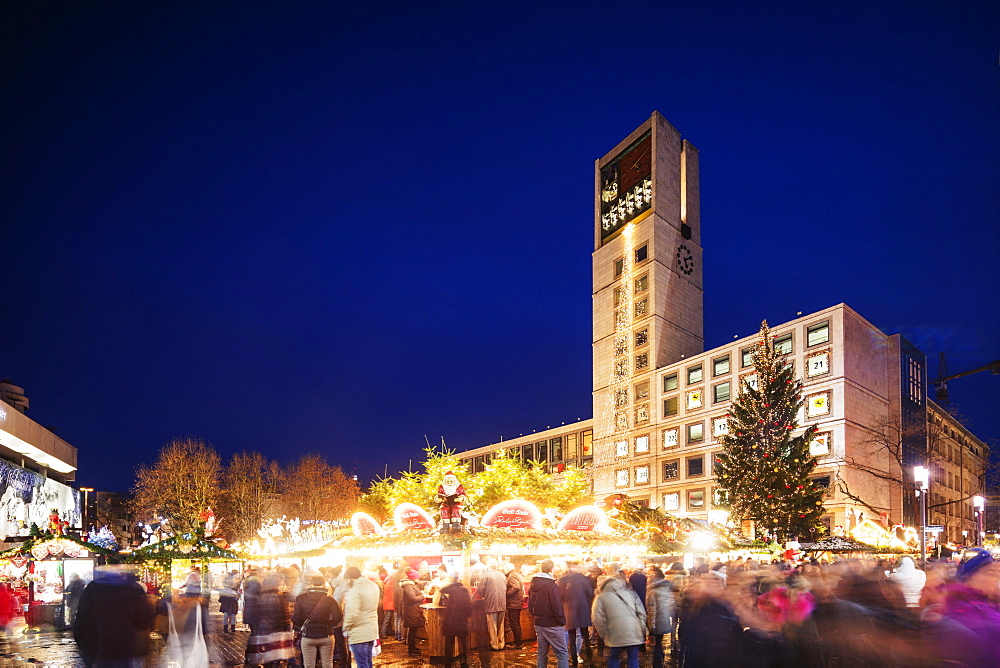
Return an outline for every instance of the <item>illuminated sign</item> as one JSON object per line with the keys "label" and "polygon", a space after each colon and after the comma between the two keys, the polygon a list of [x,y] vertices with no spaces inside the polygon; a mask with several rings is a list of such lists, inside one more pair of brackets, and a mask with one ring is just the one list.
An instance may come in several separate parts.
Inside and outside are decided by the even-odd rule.
{"label": "illuminated sign", "polygon": [[481,526],[487,527],[513,529],[540,529],[542,522],[542,514],[534,504],[523,500],[509,500],[497,504],[488,510],[480,522]]}
{"label": "illuminated sign", "polygon": [[376,535],[380,535],[384,533],[380,524],[369,514],[362,512],[356,512],[351,518],[351,523],[355,536]]}
{"label": "illuminated sign", "polygon": [[651,132],[647,131],[641,137],[600,170],[600,194],[601,240],[605,240],[626,224],[651,208],[652,199],[652,151]]}
{"label": "illuminated sign", "polygon": [[396,507],[394,514],[394,519],[396,527],[400,530],[413,530],[430,529],[434,528],[434,520],[428,513],[418,506],[412,503],[404,502]]}
{"label": "illuminated sign", "polygon": [[606,531],[609,529],[606,516],[603,510],[594,506],[582,506],[571,511],[563,518],[558,526],[558,530],[591,531]]}

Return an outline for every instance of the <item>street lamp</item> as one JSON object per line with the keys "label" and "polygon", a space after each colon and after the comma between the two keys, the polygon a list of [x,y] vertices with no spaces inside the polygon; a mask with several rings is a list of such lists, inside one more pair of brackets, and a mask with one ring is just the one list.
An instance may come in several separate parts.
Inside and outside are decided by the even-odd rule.
{"label": "street lamp", "polygon": [[920,504],[920,522],[921,526],[920,537],[921,561],[922,568],[926,571],[926,529],[927,519],[926,515],[927,503],[927,491],[929,487],[929,470],[923,466],[916,466],[913,470],[913,477],[916,489],[916,493]]}
{"label": "street lamp", "polygon": [[84,503],[82,517],[82,521],[83,525],[82,529],[82,533],[87,534],[88,506],[88,493],[94,491],[94,489],[89,487],[79,487],[80,491],[84,492]]}
{"label": "street lamp", "polygon": [[982,547],[984,535],[983,526],[983,517],[985,506],[985,497],[979,495],[973,496],[973,504],[975,511],[975,518],[977,546]]}

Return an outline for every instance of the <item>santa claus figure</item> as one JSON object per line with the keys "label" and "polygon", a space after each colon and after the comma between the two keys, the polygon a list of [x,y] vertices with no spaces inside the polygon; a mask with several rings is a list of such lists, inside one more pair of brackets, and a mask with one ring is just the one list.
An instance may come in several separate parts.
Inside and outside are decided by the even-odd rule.
{"label": "santa claus figure", "polygon": [[441,521],[441,533],[460,533],[462,520],[461,511],[465,498],[465,490],[452,471],[447,471],[437,491]]}

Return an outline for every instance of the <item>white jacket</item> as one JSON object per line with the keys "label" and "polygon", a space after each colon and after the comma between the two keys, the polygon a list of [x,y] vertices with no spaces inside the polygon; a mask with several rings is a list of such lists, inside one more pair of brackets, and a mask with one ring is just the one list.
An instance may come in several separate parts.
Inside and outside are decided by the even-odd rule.
{"label": "white jacket", "polygon": [[889,580],[901,588],[907,607],[919,607],[920,597],[926,582],[926,572],[917,569],[911,557],[903,556],[895,572],[888,576]]}
{"label": "white jacket", "polygon": [[646,635],[646,612],[637,594],[623,583],[619,577],[609,577],[604,583],[600,593],[595,597],[592,608],[592,619],[595,628],[607,647],[625,647],[644,644]]}
{"label": "white jacket", "polygon": [[367,578],[362,577],[354,581],[344,598],[344,607],[343,632],[349,644],[356,644],[373,641],[378,638],[378,603],[381,597],[379,586]]}

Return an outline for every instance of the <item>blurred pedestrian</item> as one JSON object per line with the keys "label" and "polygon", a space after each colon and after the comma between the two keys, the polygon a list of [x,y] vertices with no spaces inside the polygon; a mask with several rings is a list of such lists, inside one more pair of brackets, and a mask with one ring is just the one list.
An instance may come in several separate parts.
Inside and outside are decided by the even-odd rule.
{"label": "blurred pedestrian", "polygon": [[538,645],[536,664],[538,668],[543,668],[547,665],[548,651],[550,646],[556,659],[558,668],[568,668],[568,658],[566,626],[566,619],[558,587],[553,576],[554,562],[548,558],[540,563],[540,572],[531,580],[531,594],[529,600],[529,609],[534,619],[534,624]]}
{"label": "blurred pedestrian", "polygon": [[469,630],[469,620],[472,614],[473,606],[469,590],[459,581],[458,577],[454,577],[452,582],[441,589],[441,601],[444,607],[442,626],[442,633],[445,644],[444,657],[445,661],[444,668],[451,668],[456,657],[455,652],[456,642],[459,646],[460,650],[457,655],[461,668],[468,668],[468,649],[467,642]]}
{"label": "blurred pedestrian", "polygon": [[916,568],[914,561],[910,556],[903,556],[894,572],[887,576],[889,580],[899,586],[902,591],[906,607],[914,609],[919,607],[921,594],[926,582],[926,573]]}
{"label": "blurred pedestrian", "polygon": [[487,562],[485,571],[479,579],[476,591],[476,597],[482,600],[488,629],[491,649],[499,651],[504,649],[505,641],[504,618],[507,607],[506,598],[506,578],[498,570],[498,561],[494,558],[490,558]]}
{"label": "blurred pedestrian", "polygon": [[593,656],[589,628],[591,624],[591,609],[594,597],[594,581],[583,573],[582,565],[577,561],[568,561],[568,572],[557,581],[565,616],[565,623],[569,639],[569,661],[574,667],[579,661],[577,646],[577,637],[581,635],[581,647],[583,655],[588,665],[593,666]]}
{"label": "blurred pedestrian", "polygon": [[592,617],[595,628],[602,638],[608,650],[607,668],[619,668],[621,664],[621,654],[626,653],[628,668],[638,668],[638,653],[645,643],[646,623],[646,611],[634,591],[627,587],[624,574],[618,564],[611,564],[608,577],[604,582],[594,601],[592,612]]}
{"label": "blurred pedestrian", "polygon": [[650,574],[646,590],[646,603],[647,627],[652,638],[653,646],[653,668],[663,668],[665,659],[663,644],[664,635],[669,634],[673,626],[673,619],[675,612],[674,592],[670,582],[666,580],[661,569],[653,565],[649,569]]}
{"label": "blurred pedestrian", "polygon": [[417,629],[424,627],[425,623],[423,611],[421,607],[424,601],[424,597],[421,588],[417,583],[420,574],[414,569],[409,569],[405,578],[400,581],[400,585],[402,592],[403,614],[403,624],[406,630],[406,639],[409,656],[420,656],[421,652],[417,646]]}
{"label": "blurred pedestrian", "polygon": [[356,665],[360,668],[373,668],[373,649],[378,637],[378,607],[381,594],[378,585],[368,577],[364,576],[358,568],[352,566],[346,570],[345,577],[351,584],[345,598],[343,632]]}
{"label": "blurred pedestrian", "polygon": [[[86,584],[83,580],[77,573],[72,573],[70,580],[63,592],[63,596],[68,609],[69,615],[67,622],[71,627],[75,622],[75,618],[81,596]],[[0,618],[3,614],[4,602],[4,597],[0,594]],[[6,626],[5,622],[2,626]]]}
{"label": "blurred pedestrian", "polygon": [[239,590],[241,583],[238,570],[234,569],[225,576],[219,591],[219,595],[220,611],[223,615],[223,633],[234,633],[236,630],[236,623],[238,610],[239,594]]}
{"label": "blurred pedestrian", "polygon": [[522,646],[523,639],[520,619],[521,611],[525,606],[523,581],[520,571],[509,562],[505,562],[501,571],[506,574],[506,617],[507,627],[511,633],[513,641],[512,647],[519,650]]}
{"label": "blurred pedestrian", "polygon": [[247,663],[251,665],[270,665],[293,658],[295,654],[294,642],[287,599],[281,588],[284,583],[284,576],[278,573],[268,573],[262,580],[260,592],[253,604],[251,615],[254,620],[254,630],[248,641],[246,652]]}
{"label": "blurred pedestrian", "polygon": [[200,580],[196,581],[189,578],[185,587],[166,603],[167,628],[168,632],[165,638],[166,643],[163,653],[167,664],[183,666],[187,668],[207,668],[209,664],[209,656],[205,638],[208,632],[208,617],[207,604],[203,604],[203,594]]}
{"label": "blurred pedestrian", "polygon": [[95,579],[85,587],[80,599],[74,635],[83,662],[89,668],[95,666],[136,666],[148,652],[153,618],[153,607],[144,590],[129,574],[119,570],[100,568],[95,571]]}
{"label": "blurred pedestrian", "polygon": [[301,631],[300,645],[305,668],[315,668],[318,655],[322,668],[333,668],[333,629],[341,625],[343,617],[340,607],[334,599],[327,594],[325,579],[318,574],[310,577],[305,591],[296,597],[292,619],[293,627]]}

